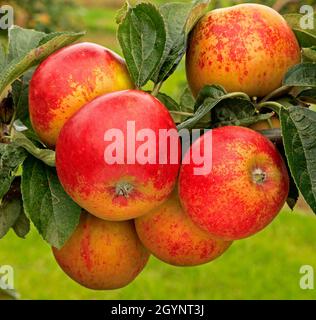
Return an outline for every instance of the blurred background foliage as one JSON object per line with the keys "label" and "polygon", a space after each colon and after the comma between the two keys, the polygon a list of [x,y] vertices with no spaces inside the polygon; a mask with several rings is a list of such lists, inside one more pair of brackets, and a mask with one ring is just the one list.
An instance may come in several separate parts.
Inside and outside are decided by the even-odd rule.
{"label": "blurred background foliage", "polygon": [[[120,53],[120,49],[116,37],[117,26],[115,21],[115,17],[118,9],[124,4],[124,0],[42,0],[8,0],[4,3],[12,5],[15,9],[15,24],[28,28],[34,28],[44,32],[63,30],[73,30],[77,31],[86,30],[87,34],[84,40],[98,43],[106,46]],[[298,13],[300,7],[304,4],[316,5],[314,0],[261,0],[257,1],[249,1],[247,2],[260,3],[274,7],[282,13],[293,12]],[[167,82],[164,86],[163,91],[176,99],[179,97],[186,84],[184,73],[184,64],[182,63],[177,71]],[[225,7],[246,2],[241,0],[213,0],[211,3],[211,9]],[[153,0],[152,2],[159,5],[166,3],[168,0]],[[131,3],[137,3],[137,0],[130,0]],[[184,2],[191,2],[191,0],[182,0]],[[176,2],[181,0],[172,0]]]}
{"label": "blurred background foliage", "polygon": [[[117,26],[115,21],[115,17],[118,9],[124,4],[124,0],[31,0],[6,0],[5,3],[12,5],[15,9],[15,23],[23,27],[32,28],[43,31],[73,30],[77,31],[86,30],[87,34],[84,40],[98,43],[106,46],[120,53],[120,49],[116,37]],[[293,12],[298,13],[301,6],[304,4],[316,5],[314,0],[261,0],[257,1],[247,1],[249,2],[265,4],[275,8],[282,13]],[[177,71],[166,83],[162,90],[176,99],[179,97],[186,84],[184,69],[184,64],[182,63]],[[246,2],[241,0],[213,0],[211,3],[211,9],[225,7]],[[152,0],[153,3],[160,5],[171,1],[163,0]],[[170,0],[175,1],[191,2],[191,0]],[[130,0],[131,3],[137,3],[137,0]]]}
{"label": "blurred background foliage", "polygon": [[53,1],[49,0],[9,0],[4,2],[14,7],[15,11],[15,24],[23,27],[37,29],[37,30],[47,32],[65,29],[71,29],[80,26],[75,16],[69,13],[79,7],[74,0],[57,0]]}
{"label": "blurred background foliage", "polygon": [[[111,36],[115,38],[116,28],[115,19],[116,11],[124,4],[124,0],[30,0],[10,0],[4,1],[0,0],[0,5],[2,2],[12,5],[15,9],[15,19],[16,24],[24,27],[31,28],[47,32],[52,31],[70,29],[80,30],[85,29],[89,31],[89,36],[100,36],[100,40],[104,42]],[[248,1],[248,2],[265,4],[275,8],[281,13],[294,12],[299,12],[299,8],[304,4],[315,5],[315,0],[261,0],[257,1]],[[213,0],[210,7],[212,9],[230,6],[242,3],[246,1],[238,0]],[[159,5],[166,3],[168,0],[154,0],[153,2]],[[130,0],[131,3],[136,3],[138,0]],[[181,0],[184,2],[191,2],[191,0]]]}
{"label": "blurred background foliage", "polygon": [[[220,259],[203,267],[182,269],[168,266],[152,258],[148,266],[136,281],[126,288],[109,292],[94,292],[81,287],[69,279],[59,268],[55,262],[49,247],[33,229],[25,241],[17,238],[12,232],[0,242],[0,264],[10,264],[15,268],[16,288],[24,299],[316,299],[316,290],[301,290],[299,286],[300,275],[299,270],[301,266],[307,264],[316,267],[315,245],[316,219],[309,211],[303,201],[297,207],[296,212],[292,213],[286,208],[269,228],[252,238],[238,242]],[[123,0],[9,0],[5,1],[1,0],[0,4],[11,4],[15,10],[15,24],[47,32],[62,30],[86,30],[87,34],[83,40],[99,43],[120,53],[120,49],[116,37],[116,28],[115,18],[117,10],[124,2]],[[301,5],[306,4],[315,5],[315,0],[267,0],[265,1],[249,1],[272,6],[282,13],[298,13]],[[186,85],[184,62],[164,86],[161,90],[177,99]],[[246,2],[238,0],[212,0],[212,9]],[[157,4],[164,4],[166,0],[153,0]]]}

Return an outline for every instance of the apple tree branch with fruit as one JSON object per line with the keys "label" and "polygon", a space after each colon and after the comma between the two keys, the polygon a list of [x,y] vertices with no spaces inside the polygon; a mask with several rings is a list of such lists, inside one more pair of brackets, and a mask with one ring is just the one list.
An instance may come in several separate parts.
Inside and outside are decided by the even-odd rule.
{"label": "apple tree branch with fruit", "polygon": [[[73,279],[85,287],[100,290],[120,288],[130,283],[144,268],[151,254],[167,263],[178,266],[194,266],[209,262],[219,257],[237,240],[252,236],[270,224],[286,203],[294,209],[300,193],[316,214],[316,29],[302,29],[300,13],[282,16],[270,7],[254,4],[246,4],[209,11],[207,0],[199,0],[192,3],[168,3],[159,7],[145,1],[133,6],[127,2],[117,15],[118,38],[125,59],[112,51],[95,43],[75,43],[84,33],[61,32],[48,34],[15,26],[8,30],[8,39],[0,48],[0,237],[4,237],[11,228],[21,238],[27,237],[32,222],[41,235],[53,248],[53,253],[60,267]],[[110,142],[105,139],[105,131],[120,128],[124,139],[130,135],[125,126],[130,121],[134,122],[137,130],[149,129],[156,135],[154,142],[143,136],[143,142],[135,141],[137,148],[147,143],[148,148],[159,154],[159,130],[208,130],[198,138],[178,163],[107,163],[103,152]],[[186,53],[187,86],[178,102],[163,93],[163,84],[177,68]],[[191,157],[194,152],[199,153],[204,142],[203,154],[211,154],[212,170],[205,175],[195,175]],[[112,150],[118,155],[126,145],[125,139],[120,150]],[[180,148],[181,140],[178,135],[176,148]],[[171,159],[170,149],[165,157]]]}

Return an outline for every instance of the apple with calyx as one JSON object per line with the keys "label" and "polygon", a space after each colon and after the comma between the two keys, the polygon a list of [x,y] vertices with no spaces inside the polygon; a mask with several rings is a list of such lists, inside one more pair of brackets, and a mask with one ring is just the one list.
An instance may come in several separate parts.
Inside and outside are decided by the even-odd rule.
{"label": "apple with calyx", "polygon": [[56,165],[58,176],[66,192],[71,196],[73,200],[90,213],[100,218],[113,221],[121,221],[135,218],[147,213],[165,201],[171,193],[176,183],[180,165],[180,148],[179,137],[175,124],[166,107],[157,99],[151,95],[142,91],[131,90],[107,94],[95,99],[77,112],[65,125],[61,131],[56,148]]}
{"label": "apple with calyx", "polygon": [[[282,157],[273,143],[256,131],[241,127],[228,126],[209,131],[192,145],[191,149],[184,158],[184,163],[181,167],[179,181],[179,195],[183,208],[196,224],[216,237],[226,240],[237,240],[251,236],[263,229],[275,218],[285,203],[289,190],[289,178],[287,169]],[[202,175],[193,174],[196,166],[190,155],[200,152],[200,148],[206,135],[212,135],[212,143],[203,151],[212,154],[212,167],[211,171]]]}

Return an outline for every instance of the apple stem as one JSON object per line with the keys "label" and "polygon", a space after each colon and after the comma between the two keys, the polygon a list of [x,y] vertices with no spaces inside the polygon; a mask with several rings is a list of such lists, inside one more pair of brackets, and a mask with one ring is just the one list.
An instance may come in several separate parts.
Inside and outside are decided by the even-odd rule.
{"label": "apple stem", "polygon": [[268,124],[271,130],[272,128],[273,130],[273,124],[271,118],[267,120]]}
{"label": "apple stem", "polygon": [[163,82],[158,82],[160,83],[156,83],[153,89],[151,94],[153,95],[151,96],[157,97],[157,95],[158,95],[161,88],[163,84]]}
{"label": "apple stem", "polygon": [[134,188],[132,184],[125,182],[121,182],[117,184],[116,187],[115,191],[117,196],[123,196],[127,198],[131,192],[132,192]]}

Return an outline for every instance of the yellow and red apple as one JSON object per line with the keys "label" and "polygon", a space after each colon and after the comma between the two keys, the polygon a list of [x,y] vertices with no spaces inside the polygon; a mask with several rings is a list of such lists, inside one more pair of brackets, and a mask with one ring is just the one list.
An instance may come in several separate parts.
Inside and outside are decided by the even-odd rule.
{"label": "yellow and red apple", "polygon": [[[102,219],[117,221],[132,219],[147,213],[162,203],[168,198],[175,186],[180,165],[179,138],[174,121],[167,109],[160,101],[144,91],[128,90],[104,95],[92,101],[77,112],[65,125],[61,131],[56,148],[56,164],[58,176],[66,192],[84,209]],[[167,138],[167,132],[173,132],[173,145],[169,147],[171,142]],[[161,149],[165,140],[165,148]]]}
{"label": "yellow and red apple", "polygon": [[230,246],[232,242],[218,239],[196,226],[182,208],[177,194],[175,191],[170,198],[163,204],[146,215],[139,218],[135,221],[137,233],[141,241],[148,250],[159,259],[167,263],[178,266],[194,266],[204,264],[216,259],[224,253]]}
{"label": "yellow and red apple", "polygon": [[108,222],[97,218],[87,213],[83,212],[78,226],[74,233],[71,237],[61,249],[52,248],[54,255],[58,263],[65,273],[75,281],[88,288],[96,290],[105,290],[121,288],[132,282],[145,266],[149,258],[149,254],[139,240],[136,233],[133,221],[121,222]]}
{"label": "yellow and red apple", "polygon": [[229,92],[242,91],[253,97],[263,97],[281,86],[283,78],[290,67],[301,62],[301,54],[299,44],[293,32],[281,15],[270,7],[257,4],[242,4],[233,7],[214,10],[203,16],[192,32],[190,36],[186,60],[187,80],[195,97],[205,85],[222,85]]}
{"label": "yellow and red apple", "polygon": [[[229,126],[211,130],[194,143],[184,158],[184,163],[181,167],[179,181],[179,194],[182,205],[185,211],[198,226],[219,238],[226,240],[236,240],[248,237],[258,232],[267,226],[277,215],[285,203],[289,190],[289,178],[287,169],[282,157],[273,143],[256,131],[241,127]],[[200,146],[204,144],[204,140],[208,135],[212,135],[212,143],[202,152],[211,154],[212,162],[211,170],[200,175],[195,174],[195,168],[202,165],[195,164],[192,155],[200,152]]]}
{"label": "yellow and red apple", "polygon": [[29,97],[29,108],[30,116],[33,128],[41,139],[47,146],[54,147],[61,129],[66,122],[73,114],[87,103],[99,96],[106,93],[134,88],[131,80],[124,60],[114,52],[99,45],[91,43],[79,43],[61,49],[44,60],[36,70],[30,82]]}

